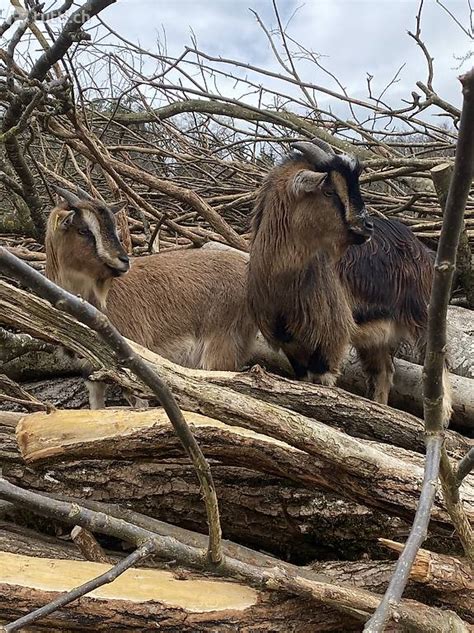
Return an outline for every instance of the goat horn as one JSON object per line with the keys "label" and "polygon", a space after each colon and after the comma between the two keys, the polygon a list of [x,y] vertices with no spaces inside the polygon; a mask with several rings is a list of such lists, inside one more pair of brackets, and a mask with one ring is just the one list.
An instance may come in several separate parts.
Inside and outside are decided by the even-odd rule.
{"label": "goat horn", "polygon": [[75,194],[66,189],[53,184],[52,187],[56,193],[62,197],[70,206],[75,207],[81,202],[80,198]]}
{"label": "goat horn", "polygon": [[328,154],[331,155],[335,155],[335,152],[331,145],[317,137],[311,139],[311,142],[316,145]]}
{"label": "goat horn", "polygon": [[83,189],[77,185],[76,188],[76,192],[79,197],[84,200],[89,201],[94,201],[94,198],[87,192]]}
{"label": "goat horn", "polygon": [[329,154],[317,145],[311,142],[299,141],[291,144],[291,147],[301,152],[315,164],[315,166],[321,169],[328,169],[332,163],[333,154]]}

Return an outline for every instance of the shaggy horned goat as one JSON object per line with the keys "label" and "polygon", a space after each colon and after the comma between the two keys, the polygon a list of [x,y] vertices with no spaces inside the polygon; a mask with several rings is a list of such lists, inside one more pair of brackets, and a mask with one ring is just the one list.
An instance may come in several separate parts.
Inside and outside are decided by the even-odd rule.
{"label": "shaggy horned goat", "polygon": [[294,153],[268,174],[258,195],[253,220],[253,235],[250,256],[248,291],[250,308],[263,335],[272,346],[285,352],[298,378],[305,378],[327,385],[335,384],[349,341],[355,346],[367,377],[368,396],[381,403],[387,403],[394,370],[392,356],[402,338],[423,345],[427,319],[427,308],[433,276],[433,254],[399,221],[368,217],[359,187],[360,164],[356,158],[344,154],[336,155],[328,144],[316,141],[293,143]]}
{"label": "shaggy horned goat", "polygon": [[[67,290],[82,297],[106,313],[112,322],[123,335],[181,365],[211,370],[237,370],[244,364],[256,334],[256,328],[248,310],[246,290],[247,263],[244,257],[235,252],[194,250],[164,253],[133,259],[131,265],[118,237],[112,207],[92,198],[80,188],[76,194],[61,188],[55,187],[64,201],[51,212],[47,223],[46,246],[46,276]],[[100,408],[104,406],[105,385],[88,382],[91,408]]]}

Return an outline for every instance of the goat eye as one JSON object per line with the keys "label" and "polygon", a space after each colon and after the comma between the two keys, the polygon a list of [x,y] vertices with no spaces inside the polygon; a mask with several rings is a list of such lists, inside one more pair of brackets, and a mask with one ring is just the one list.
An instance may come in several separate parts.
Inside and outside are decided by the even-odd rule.
{"label": "goat eye", "polygon": [[328,197],[332,197],[334,195],[335,191],[332,189],[324,188],[323,191],[324,195]]}
{"label": "goat eye", "polygon": [[83,236],[88,236],[92,235],[91,231],[89,229],[85,228],[78,230],[78,233]]}

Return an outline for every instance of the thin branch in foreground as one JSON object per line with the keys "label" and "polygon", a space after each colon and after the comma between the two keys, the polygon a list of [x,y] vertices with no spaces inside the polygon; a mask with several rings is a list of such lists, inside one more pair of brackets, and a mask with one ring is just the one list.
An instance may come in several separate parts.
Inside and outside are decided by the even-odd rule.
{"label": "thin branch in foreground", "polygon": [[16,279],[57,308],[71,315],[98,333],[108,348],[112,350],[119,363],[129,369],[152,390],[158,398],[166,412],[171,423],[187,454],[191,459],[197,474],[203,493],[209,528],[209,546],[208,553],[211,561],[217,565],[222,561],[221,530],[217,497],[209,465],[191,431],[170,389],[151,367],[135,352],[103,313],[87,302],[69,293],[52,282],[2,247],[0,247],[0,265],[2,272]]}
{"label": "thin branch in foreground", "polygon": [[83,584],[67,592],[48,604],[6,625],[1,629],[2,633],[11,633],[29,625],[78,599],[79,598],[104,585],[112,582],[127,570],[156,552],[157,548],[157,540],[151,539],[143,544],[131,554],[111,568],[110,570]]}
{"label": "thin branch in foreground", "polygon": [[364,628],[365,633],[381,633],[400,601],[408,580],[415,557],[426,535],[438,477],[445,427],[447,426],[443,378],[446,344],[446,319],[451,287],[455,269],[456,253],[462,227],[465,207],[474,173],[474,68],[460,79],[464,96],[453,177],[449,189],[435,265],[435,274],[429,307],[427,348],[424,369],[424,411],[426,443],[425,475],[419,503],[411,531],[385,594],[378,608]]}

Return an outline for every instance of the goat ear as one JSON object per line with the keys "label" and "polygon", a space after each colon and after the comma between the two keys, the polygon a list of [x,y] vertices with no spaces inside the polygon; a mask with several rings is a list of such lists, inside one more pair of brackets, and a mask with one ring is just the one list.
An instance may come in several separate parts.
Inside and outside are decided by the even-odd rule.
{"label": "goat ear", "polygon": [[124,200],[112,204],[110,205],[109,206],[110,211],[115,214],[125,207],[127,203],[128,202]]}
{"label": "goat ear", "polygon": [[292,191],[295,196],[298,197],[308,193],[314,192],[319,189],[327,177],[327,173],[316,172],[309,170],[300,170],[294,177],[291,184]]}
{"label": "goat ear", "polygon": [[74,210],[70,210],[72,211],[67,212],[67,214],[60,218],[58,224],[59,228],[63,229],[64,230],[68,228],[72,223],[76,212]]}

